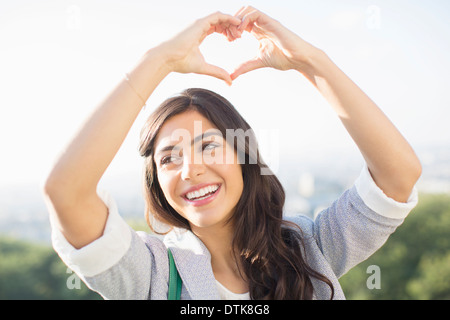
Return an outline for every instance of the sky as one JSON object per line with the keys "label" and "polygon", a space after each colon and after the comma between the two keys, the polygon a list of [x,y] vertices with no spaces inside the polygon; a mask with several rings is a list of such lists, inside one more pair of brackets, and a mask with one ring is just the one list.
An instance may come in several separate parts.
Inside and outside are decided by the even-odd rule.
{"label": "sky", "polygon": [[[368,94],[389,117],[413,146],[418,149],[431,145],[450,145],[450,104],[448,78],[450,71],[450,25],[447,21],[450,14],[450,2],[446,0],[370,0],[344,0],[214,1],[207,0],[125,1],[65,1],[19,0],[0,1],[0,185],[42,182],[58,155],[91,112],[134,65],[147,50],[170,38],[197,19],[216,11],[234,14],[244,5],[252,5],[276,19],[307,41],[324,50],[339,67]],[[220,80],[200,75],[170,74],[155,91],[133,126],[127,138],[107,172],[111,175],[140,170],[142,162],[137,151],[140,129],[153,108],[166,98],[188,87],[202,87],[218,92],[231,101],[256,131],[266,162],[278,167],[288,160],[309,161],[335,155],[359,156],[355,145],[333,111],[313,86],[296,72],[261,69],[239,77],[230,88]],[[249,33],[239,40],[229,44],[222,35],[212,35],[200,46],[206,60],[231,72],[239,63],[252,57],[256,53],[257,43]]]}

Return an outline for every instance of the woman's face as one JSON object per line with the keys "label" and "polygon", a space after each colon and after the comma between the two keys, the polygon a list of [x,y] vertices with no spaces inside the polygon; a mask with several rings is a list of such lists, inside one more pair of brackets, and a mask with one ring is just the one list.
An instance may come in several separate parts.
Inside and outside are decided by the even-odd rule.
{"label": "woman's face", "polygon": [[190,222],[191,227],[206,227],[219,226],[227,220],[233,213],[234,209],[242,194],[243,186],[242,170],[233,147],[228,144],[217,128],[197,111],[190,110],[170,118],[162,127],[156,139],[154,158],[157,170],[159,184],[169,204],[182,216]]}

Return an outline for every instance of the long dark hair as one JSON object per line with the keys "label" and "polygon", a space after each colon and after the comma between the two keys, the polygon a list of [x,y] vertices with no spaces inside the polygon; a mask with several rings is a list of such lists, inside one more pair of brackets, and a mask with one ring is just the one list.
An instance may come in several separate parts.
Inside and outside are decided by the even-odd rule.
{"label": "long dark hair", "polygon": [[175,211],[168,203],[159,185],[156,166],[153,156],[155,140],[163,124],[171,117],[189,110],[196,110],[211,122],[225,137],[228,129],[242,129],[250,140],[238,136],[238,143],[233,143],[241,163],[244,187],[241,197],[236,206],[232,220],[234,233],[233,238],[233,252],[242,267],[241,273],[245,274],[252,299],[312,299],[313,293],[312,277],[324,282],[331,288],[331,299],[335,291],[330,280],[310,267],[303,257],[304,248],[302,232],[298,226],[282,219],[283,209],[285,201],[285,190],[274,174],[261,174],[261,169],[269,170],[262,160],[258,150],[249,140],[256,141],[251,128],[229,101],[216,93],[203,89],[188,89],[183,92],[164,101],[150,116],[141,132],[140,153],[145,159],[145,175],[144,184],[147,223],[154,232],[158,232],[153,226],[151,217],[170,226],[190,229],[189,222]]}

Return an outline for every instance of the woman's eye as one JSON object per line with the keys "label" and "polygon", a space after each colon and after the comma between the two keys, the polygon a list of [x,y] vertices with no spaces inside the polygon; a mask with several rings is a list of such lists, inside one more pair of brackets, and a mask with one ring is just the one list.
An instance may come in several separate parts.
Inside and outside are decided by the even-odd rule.
{"label": "woman's eye", "polygon": [[169,163],[171,157],[169,156],[161,158],[160,164],[163,165]]}
{"label": "woman's eye", "polygon": [[202,149],[205,150],[214,150],[217,146],[218,148],[218,144],[214,143],[207,143],[203,145]]}
{"label": "woman's eye", "polygon": [[169,164],[176,161],[176,157],[172,156],[168,155],[170,156],[166,156],[161,159],[160,164],[163,165]]}

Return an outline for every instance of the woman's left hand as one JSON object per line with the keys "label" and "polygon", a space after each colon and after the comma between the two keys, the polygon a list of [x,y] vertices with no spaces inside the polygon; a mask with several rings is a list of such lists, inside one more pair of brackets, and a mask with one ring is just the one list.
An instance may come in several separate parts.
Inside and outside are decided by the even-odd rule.
{"label": "woman's left hand", "polygon": [[199,48],[204,39],[213,33],[219,33],[225,35],[230,42],[241,36],[236,27],[241,23],[240,19],[230,15],[217,12],[197,20],[189,27],[184,30],[176,36],[165,42],[157,49],[161,52],[165,59],[164,65],[168,68],[168,72],[189,73],[203,74],[215,77],[226,81],[230,86],[232,81],[227,71],[217,66],[209,64],[206,62]]}
{"label": "woman's left hand", "polygon": [[242,21],[238,29],[241,32],[246,31],[251,33],[258,40],[260,45],[257,56],[253,59],[243,63],[230,75],[233,80],[245,73],[259,68],[270,67],[280,70],[284,70],[295,69],[305,74],[310,66],[310,58],[319,51],[319,50],[282,25],[282,24],[252,7],[248,6],[243,8],[234,15]]}

